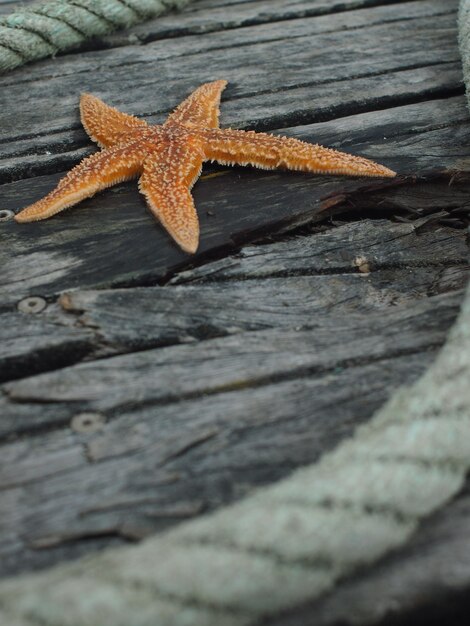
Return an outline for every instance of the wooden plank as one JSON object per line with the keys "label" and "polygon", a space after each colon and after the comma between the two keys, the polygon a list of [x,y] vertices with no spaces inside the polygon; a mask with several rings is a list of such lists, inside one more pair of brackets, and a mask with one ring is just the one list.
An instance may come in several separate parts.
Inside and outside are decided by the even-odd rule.
{"label": "wooden plank", "polygon": [[14,440],[23,437],[33,436],[38,433],[42,433],[59,428],[61,428],[69,424],[76,407],[71,407],[65,411],[63,405],[49,405],[42,407],[38,405],[34,407],[30,405],[23,405],[19,403],[11,404],[3,393],[0,397],[0,441],[3,442]]}
{"label": "wooden plank", "polygon": [[93,333],[83,328],[74,328],[55,319],[48,319],[31,314],[26,314],[7,311],[0,314],[0,381],[10,380],[17,377],[30,375],[42,371],[46,362],[48,369],[54,369],[77,361],[91,351],[94,337]]}
{"label": "wooden plank", "polygon": [[[78,207],[44,222],[20,225],[12,221],[1,222],[2,239],[9,244],[1,247],[3,273],[0,297],[3,304],[14,303],[28,295],[38,295],[48,298],[77,286],[82,288],[154,284],[182,268],[185,263],[199,261],[209,254],[217,254],[280,228],[317,218],[353,191],[373,187],[381,182],[335,177],[317,177],[292,173],[270,173],[231,168],[219,176],[207,178],[196,185],[194,192],[201,223],[201,244],[198,256],[188,257],[175,247],[160,227],[146,212],[143,198],[138,194],[135,184],[118,187],[84,202]],[[422,173],[465,169],[469,162],[470,129],[463,96],[363,114],[292,129],[286,134],[331,145],[377,159],[404,173]],[[2,186],[2,208],[15,210],[43,195],[60,176],[46,176]],[[446,147],[450,143],[455,147],[450,155]],[[124,254],[116,255],[116,245]],[[95,233],[100,233],[98,246]]]}
{"label": "wooden plank", "polygon": [[[181,11],[145,22],[133,28],[118,32],[108,36],[85,43],[83,49],[95,49],[96,47],[135,44],[139,39],[143,40],[181,37],[186,34],[199,34],[222,30],[245,27],[260,24],[311,17],[340,12],[350,12],[357,9],[384,5],[384,0],[336,0],[332,3],[325,0],[303,0],[287,3],[282,0],[211,0],[204,2],[193,0]],[[0,12],[10,12],[32,2],[31,0],[24,2],[15,1],[5,5],[12,7],[3,9],[0,2]],[[77,49],[67,54],[77,54],[81,49]]]}
{"label": "wooden plank", "polygon": [[[443,227],[422,232],[407,224],[395,224],[382,220],[367,220],[311,235],[267,245],[245,248],[237,255],[179,274],[171,283],[191,284],[206,283],[204,287],[153,287],[94,292],[71,292],[60,298],[68,314],[53,302],[37,314],[6,311],[0,316],[2,348],[0,368],[4,379],[22,377],[78,361],[93,354],[98,356],[260,329],[311,327],[320,316],[383,310],[428,296],[461,289],[468,274],[468,249],[463,231]],[[48,406],[30,415],[23,405],[3,405],[0,436],[6,437],[29,430],[64,423],[68,416]],[[249,290],[243,281],[251,279]],[[436,203],[441,199],[435,190]],[[466,201],[466,192],[459,201]],[[305,289],[311,294],[306,300]]]}
{"label": "wooden plank", "polygon": [[291,0],[287,2],[283,0],[259,0],[255,2],[204,2],[195,4],[184,11],[182,20],[180,15],[166,17],[160,27],[165,35],[171,34],[194,33],[200,34],[210,32],[215,29],[231,29],[278,21],[290,20],[294,18],[304,18],[351,10],[360,7],[371,7],[383,4],[384,0]]}
{"label": "wooden plank", "polygon": [[[155,49],[160,55],[160,60],[188,55],[197,52],[220,51],[254,44],[274,42],[282,40],[288,45],[289,40],[307,36],[312,37],[322,34],[340,34],[344,31],[418,19],[422,22],[423,18],[451,16],[456,15],[457,5],[454,1],[443,5],[442,0],[414,0],[405,4],[397,11],[397,4],[388,7],[388,3],[372,2],[370,8],[364,8],[361,1],[355,2],[349,7],[357,10],[337,12],[313,18],[290,19],[286,22],[276,20],[257,26],[228,30],[221,24],[217,23],[216,32],[205,33],[203,38],[199,36],[178,36],[174,33]],[[167,21],[176,20],[179,25],[184,27],[187,20],[184,14],[199,6],[199,2],[188,5],[183,13],[173,16],[163,17],[140,24],[125,32],[132,33],[127,40],[121,32],[105,37],[119,38],[127,42],[128,50],[88,53],[85,57],[94,69],[99,61],[104,56],[111,67],[121,66],[123,59],[128,59],[129,54],[142,53],[143,49],[134,49],[138,40],[142,43],[152,39],[163,35]],[[79,58],[83,56],[71,53],[61,58],[59,67],[50,59],[3,77],[4,84],[14,85],[20,82],[33,80],[52,75],[56,79],[71,73],[83,66]],[[210,19],[214,13],[207,9],[197,11],[198,17],[204,20]],[[243,17],[246,9],[237,3],[236,11]],[[131,56],[131,60],[145,62],[145,57],[135,57]],[[338,6],[346,7],[348,3],[340,2]],[[253,2],[251,6],[258,6],[263,3]],[[328,7],[332,7],[335,3],[328,3]],[[306,3],[311,6],[312,2]]]}
{"label": "wooden plank", "polygon": [[[233,337],[103,359],[5,385],[13,409],[18,400],[22,410],[60,409],[64,427],[2,445],[0,508],[7,512],[0,547],[2,575],[44,565],[122,540],[141,537],[239,497],[253,486],[276,480],[297,466],[314,460],[375,410],[396,386],[413,381],[431,361],[458,309],[461,294],[446,294],[388,311],[338,317],[321,316],[311,331],[282,330],[245,333]],[[77,432],[73,418],[86,411],[98,412],[105,419],[88,432]]]}
{"label": "wooden plank", "polygon": [[[61,297],[66,313],[54,302],[38,313],[25,314],[6,310],[0,317],[0,372],[4,380],[23,377],[94,357],[242,332],[270,328],[307,328],[318,323],[318,317],[382,310],[432,295],[461,289],[468,275],[467,250],[464,232],[445,227],[422,232],[407,224],[395,224],[382,220],[367,220],[306,237],[243,249],[238,255],[182,273],[172,281],[190,287],[152,287],[93,292],[76,291]],[[1,407],[0,437],[4,438],[62,425],[70,419],[70,411],[53,405],[32,411],[25,405],[4,403]],[[192,287],[201,281],[207,285]],[[247,290],[246,279],[252,280]]]}
{"label": "wooden plank", "polygon": [[[169,282],[173,285],[203,283],[291,276],[326,275],[358,271],[362,264],[366,270],[375,273],[379,270],[397,270],[395,287],[399,287],[400,282],[399,271],[406,267],[425,268],[429,271],[433,267],[441,269],[446,266],[459,265],[468,266],[468,248],[465,232],[443,227],[421,232],[411,224],[396,223],[378,219],[348,223],[336,228],[309,237],[291,238],[271,244],[247,246],[234,255],[179,273]],[[417,194],[410,200],[409,193],[413,194],[414,188],[407,187],[407,206],[417,206],[422,198]],[[395,195],[401,192],[388,190],[387,197],[390,202],[390,193]],[[436,200],[441,201],[435,186]],[[79,293],[71,299],[77,298],[80,303]],[[464,198],[460,198],[459,203],[464,202]]]}
{"label": "wooden plank", "polygon": [[[427,349],[441,342],[443,335],[442,328],[447,327],[456,314],[456,300],[448,297],[447,304],[440,304],[445,315],[440,320],[430,309],[427,301],[417,302],[411,313],[397,308],[384,317],[383,312],[370,313],[365,317],[352,315],[345,318],[329,317],[319,320],[315,330],[276,329],[246,333],[206,341],[193,345],[182,345],[153,349],[76,365],[60,370],[5,384],[3,389],[13,402],[84,402],[88,409],[112,411],[140,400],[148,404],[175,402],[205,393],[215,393],[240,387],[253,387],[267,382],[326,370],[352,362],[359,363]],[[404,330],[411,320],[421,318],[411,337]],[[402,324],[403,339],[396,337]]]}
{"label": "wooden plank", "polygon": [[200,398],[195,402],[125,412],[110,420],[101,432],[78,434],[68,426],[54,433],[47,433],[2,446],[1,458],[3,483],[0,494],[3,517],[0,568],[1,575],[46,565],[131,539],[135,539],[160,530],[240,497],[252,487],[281,478],[299,464],[310,462],[351,432],[359,415],[366,419],[395,386],[414,380],[433,357],[433,351],[384,361],[374,365],[350,368],[305,382],[294,381]]}
{"label": "wooden plank", "polygon": [[[267,245],[245,248],[238,254],[177,275],[171,284],[185,285],[178,288],[152,287],[105,291],[80,291],[62,295],[61,302],[66,309],[79,315],[80,326],[96,330],[109,352],[134,350],[268,328],[302,328],[315,326],[319,316],[382,310],[442,292],[465,287],[468,274],[468,249],[464,233],[446,227],[418,235],[411,224],[392,224],[384,220],[352,223],[314,236]],[[132,308],[135,313],[131,319],[127,313]],[[247,291],[246,279],[252,280]],[[186,285],[208,281],[202,285]],[[412,267],[412,273],[403,271]]]}
{"label": "wooden plank", "polygon": [[206,35],[214,32],[223,31],[225,37],[219,39],[220,47],[235,45],[235,40],[230,30],[235,29],[239,45],[249,42],[293,38],[305,32],[313,34],[328,30],[346,30],[366,26],[368,21],[370,26],[380,22],[399,21],[416,17],[449,14],[456,11],[456,5],[452,2],[444,4],[439,0],[407,2],[406,6],[400,6],[396,1],[392,4],[383,0],[335,1],[328,2],[315,0],[306,2],[264,1],[254,1],[250,0],[250,4],[230,1],[222,2],[211,1],[207,2],[194,2],[188,5],[182,13],[166,16],[135,26],[127,33],[118,33],[103,38],[100,42],[104,46],[126,45],[137,40],[144,43],[158,39],[165,39],[192,35],[205,35],[202,44],[212,45],[212,41]]}
{"label": "wooden plank", "polygon": [[[253,280],[249,286],[243,281],[212,285],[180,287],[169,290],[164,288],[142,288],[123,290],[79,292],[63,299],[68,308],[81,312],[79,318],[80,324],[97,330],[106,344],[106,353],[130,351],[206,339],[225,335],[271,328],[304,328],[315,327],[319,315],[386,309],[386,305],[396,305],[427,296],[438,284],[442,275],[442,268],[416,268],[403,283],[397,282],[396,289],[389,285],[396,272],[380,271],[367,278],[359,273],[336,276],[293,277],[287,281],[283,278]],[[461,287],[465,285],[468,272],[462,268],[460,275]],[[133,308],[134,314],[130,319],[128,312]]]}
{"label": "wooden plank", "polygon": [[[395,72],[375,77],[372,82],[368,77],[338,82],[333,90],[329,84],[289,89],[274,95],[271,103],[267,101],[266,95],[253,95],[223,102],[223,125],[254,128],[261,131],[289,125],[303,125],[372,110],[395,106],[405,103],[450,95],[461,90],[461,63],[445,63],[427,67]],[[93,152],[94,148],[89,139],[81,129],[50,133],[46,132],[41,135],[21,137],[4,144],[0,161],[0,179],[5,182],[41,174],[59,171],[73,166],[82,158]],[[159,123],[162,119],[151,116],[148,121]],[[77,114],[77,102],[73,103],[71,113]],[[136,111],[140,105],[132,102],[132,112]]]}
{"label": "wooden plank", "polygon": [[[5,122],[0,129],[0,141],[10,143],[17,138],[54,133],[78,127],[77,97],[81,91],[90,91],[136,114],[159,115],[168,112],[199,83],[216,78],[227,78],[230,83],[226,99],[235,99],[262,93],[272,93],[303,86],[311,86],[311,98],[315,97],[315,85],[369,76],[373,84],[376,76],[409,69],[459,61],[454,15],[436,15],[432,21],[427,17],[403,20],[400,28],[391,29],[387,23],[344,33],[342,47],[338,50],[337,31],[250,44],[233,48],[233,53],[216,55],[214,50],[201,50],[201,40],[196,37],[172,40],[172,44],[157,41],[144,46],[129,46],[108,51],[100,51],[67,57],[61,64],[62,75],[56,76],[51,59],[0,78]],[[50,119],[50,98],[60,97],[61,107]],[[22,75],[28,83],[28,100],[22,97],[25,87]],[[376,42],[380,42],[380,55],[375,52]],[[178,62],[178,77],[173,71]],[[186,77],[197,77],[191,81]],[[137,71],[130,71],[132,65]]]}

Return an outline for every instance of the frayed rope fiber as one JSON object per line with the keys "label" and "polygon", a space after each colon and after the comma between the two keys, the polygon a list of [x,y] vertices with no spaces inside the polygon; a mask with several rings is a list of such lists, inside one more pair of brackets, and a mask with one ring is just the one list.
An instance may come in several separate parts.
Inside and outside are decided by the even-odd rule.
{"label": "frayed rope fiber", "polygon": [[38,60],[78,46],[88,39],[108,34],[118,29],[127,28],[135,24],[159,15],[173,8],[181,8],[191,0],[52,0],[26,7],[0,19],[0,72],[8,71],[26,63]]}
{"label": "frayed rope fiber", "polygon": [[[32,575],[14,578],[0,582],[0,622],[13,626],[147,626],[254,626],[262,620],[319,596],[332,589],[339,579],[404,544],[423,518],[444,505],[461,489],[470,466],[470,286],[458,319],[436,361],[415,385],[401,390],[347,441],[315,464],[302,469],[282,481],[216,513],[182,525],[172,531],[144,541],[137,547],[114,549]],[[470,0],[461,1],[461,47],[468,78]]]}

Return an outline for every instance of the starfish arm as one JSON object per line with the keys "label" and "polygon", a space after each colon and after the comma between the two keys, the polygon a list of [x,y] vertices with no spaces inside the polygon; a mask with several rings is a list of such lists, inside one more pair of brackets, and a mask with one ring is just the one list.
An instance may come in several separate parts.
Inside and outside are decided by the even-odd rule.
{"label": "starfish arm", "polygon": [[228,81],[222,80],[212,82],[203,84],[179,105],[166,121],[164,126],[170,126],[174,124],[181,124],[190,127],[219,128],[219,107],[221,95]]}
{"label": "starfish arm", "polygon": [[206,158],[224,164],[231,164],[249,165],[265,169],[281,168],[315,173],[351,175],[355,176],[392,177],[396,175],[392,170],[367,159],[291,138],[274,136],[264,133],[228,129],[224,130],[215,129],[204,132]]}
{"label": "starfish arm", "polygon": [[16,222],[27,222],[45,219],[77,203],[86,198],[93,196],[96,192],[128,179],[135,177],[140,173],[147,150],[145,146],[133,142],[124,145],[120,145],[94,154],[84,159],[59,181],[57,187],[42,199],[24,209],[15,216]]}
{"label": "starfish arm", "polygon": [[82,93],[80,100],[80,110],[81,122],[90,138],[97,143],[101,147],[109,147],[117,143],[122,140],[125,134],[136,129],[148,127],[146,122],[135,117],[124,113],[106,104],[98,98],[88,93]]}
{"label": "starfish arm", "polygon": [[189,253],[194,253],[197,249],[199,241],[199,222],[190,190],[200,174],[204,156],[200,148],[187,145],[181,142],[173,144],[152,154],[145,160],[143,173],[139,181],[139,188],[145,197],[152,212],[171,236],[182,249]]}

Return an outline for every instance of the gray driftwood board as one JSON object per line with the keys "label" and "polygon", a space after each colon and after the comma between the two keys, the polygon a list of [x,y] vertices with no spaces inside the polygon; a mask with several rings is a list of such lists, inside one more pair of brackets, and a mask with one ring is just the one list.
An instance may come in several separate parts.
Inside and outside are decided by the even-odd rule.
{"label": "gray driftwood board", "polygon": [[[182,15],[166,17],[88,44],[86,49],[25,67],[0,77],[0,210],[1,255],[0,302],[0,576],[27,572],[103,548],[134,541],[242,497],[255,487],[271,483],[329,450],[374,412],[398,386],[413,382],[433,360],[457,314],[468,275],[468,174],[470,170],[470,122],[464,99],[456,38],[456,1],[424,0],[407,2],[371,0],[314,1],[204,0],[189,5]],[[230,81],[222,105],[222,124],[283,133],[377,159],[401,173],[397,181],[388,182],[209,167],[194,191],[202,227],[200,251],[192,258],[179,251],[149,215],[134,183],[113,188],[46,222],[19,226],[7,216],[46,193],[69,166],[93,150],[79,123],[77,104],[80,91],[91,91],[127,111],[156,123],[199,83],[219,77]],[[468,608],[464,592],[470,589],[469,500],[465,492],[445,510],[431,518],[407,547],[346,582],[324,601],[301,607],[276,619],[275,626],[304,625],[431,623],[431,617],[457,625]]]}

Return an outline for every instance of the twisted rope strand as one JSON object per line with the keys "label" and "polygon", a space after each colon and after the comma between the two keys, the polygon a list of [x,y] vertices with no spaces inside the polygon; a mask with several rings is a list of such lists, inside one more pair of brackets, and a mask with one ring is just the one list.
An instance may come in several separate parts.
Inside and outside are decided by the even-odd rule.
{"label": "twisted rope strand", "polygon": [[88,39],[110,33],[117,29],[128,28],[137,23],[157,16],[173,8],[182,8],[190,0],[51,0],[40,4],[25,8],[0,19],[0,72],[8,71],[28,62],[35,61],[78,46]]}

